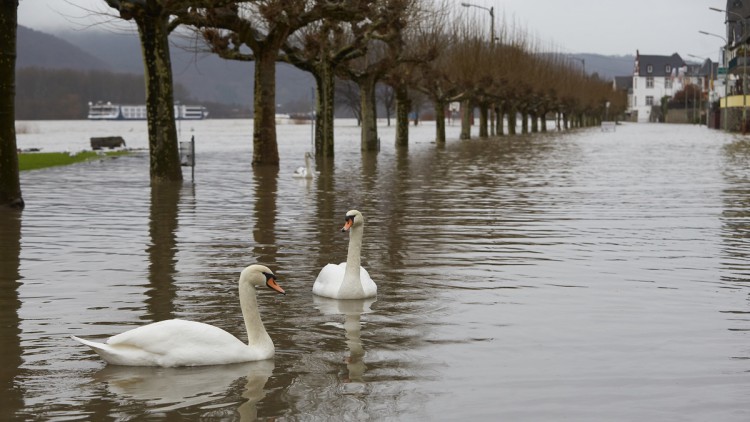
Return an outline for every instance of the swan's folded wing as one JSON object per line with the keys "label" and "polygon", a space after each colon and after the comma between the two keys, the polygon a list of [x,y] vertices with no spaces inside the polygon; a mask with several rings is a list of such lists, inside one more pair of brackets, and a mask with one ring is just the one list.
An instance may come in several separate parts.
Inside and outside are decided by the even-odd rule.
{"label": "swan's folded wing", "polygon": [[179,347],[194,347],[198,349],[208,347],[212,344],[230,344],[234,342],[241,343],[238,339],[229,333],[217,327],[198,322],[175,319],[158,322],[139,327],[114,336],[107,340],[107,344],[113,347],[126,347],[137,348],[150,353],[162,355],[172,352]]}
{"label": "swan's folded wing", "polygon": [[346,263],[336,264],[330,264],[330,263],[322,268],[315,281],[312,290],[314,294],[326,297],[335,297],[343,281]]}

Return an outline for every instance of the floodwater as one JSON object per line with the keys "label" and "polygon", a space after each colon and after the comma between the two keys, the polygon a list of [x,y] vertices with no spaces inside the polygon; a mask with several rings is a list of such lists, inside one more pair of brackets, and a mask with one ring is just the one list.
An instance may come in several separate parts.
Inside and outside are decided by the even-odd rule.
{"label": "floodwater", "polygon": [[[740,421],[750,421],[750,141],[697,126],[626,124],[609,133],[595,129],[488,140],[457,141],[458,126],[449,126],[449,143],[442,149],[431,143],[433,125],[415,127],[409,150],[394,149],[392,129],[382,127],[380,154],[361,154],[356,126],[344,121],[338,128],[335,164],[320,167],[320,177],[309,182],[291,178],[310,146],[309,126],[279,126],[281,169],[251,169],[251,122],[208,120],[181,123],[181,137],[196,137],[195,183],[186,167],[184,184],[150,189],[146,154],[22,173],[26,209],[20,214],[4,213],[0,219],[0,336],[2,356],[0,420],[294,420]],[[287,296],[259,289],[260,312],[277,351],[272,361],[212,367],[158,369],[107,366],[70,334],[98,340],[148,322],[177,317],[214,324],[245,339],[235,285],[241,268],[261,262],[276,270]],[[339,231],[347,209],[360,209],[366,220],[362,262],[380,288],[376,301],[323,301],[310,293],[316,274],[326,263],[345,261],[348,237]],[[18,147],[69,150],[86,148],[89,136],[122,135],[131,147],[146,146],[144,122],[19,122]]]}

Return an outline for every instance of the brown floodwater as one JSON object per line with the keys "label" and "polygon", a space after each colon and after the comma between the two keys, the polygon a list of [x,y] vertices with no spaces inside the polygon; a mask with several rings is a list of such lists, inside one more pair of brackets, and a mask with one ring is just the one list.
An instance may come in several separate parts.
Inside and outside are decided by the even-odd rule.
{"label": "brown floodwater", "polygon": [[[26,210],[0,213],[0,339],[1,349],[0,420],[506,420],[519,421],[750,420],[750,143],[739,137],[694,126],[626,124],[609,133],[595,129],[488,140],[456,141],[458,127],[449,128],[454,138],[441,148],[430,142],[432,126],[414,128],[409,150],[394,149],[390,129],[382,128],[382,150],[377,154],[360,153],[356,126],[339,127],[335,162],[318,164],[319,176],[310,182],[291,177],[309,147],[309,127],[279,126],[281,169],[251,169],[250,122],[206,120],[181,127],[197,138],[195,180],[173,185],[149,186],[147,154],[21,173]],[[140,368],[108,366],[69,335],[99,340],[145,323],[177,317],[214,324],[245,340],[236,287],[240,270],[253,263],[264,263],[276,272],[287,296],[259,289],[259,310],[277,351],[272,361],[194,368]],[[379,287],[376,301],[337,301],[314,298],[310,288],[323,265],[345,261],[348,236],[340,231],[348,209],[360,209],[366,220],[362,262]],[[37,122],[20,131],[19,147],[76,149],[101,132],[124,134],[129,146],[145,146],[143,122]]]}

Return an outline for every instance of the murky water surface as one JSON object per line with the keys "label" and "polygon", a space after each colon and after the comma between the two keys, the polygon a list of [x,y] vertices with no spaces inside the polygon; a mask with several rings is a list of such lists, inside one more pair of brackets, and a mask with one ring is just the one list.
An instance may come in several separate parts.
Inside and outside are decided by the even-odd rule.
{"label": "murky water surface", "polygon": [[[750,264],[750,144],[741,138],[691,126],[627,124],[611,134],[596,130],[492,140],[451,141],[442,149],[431,143],[433,126],[414,128],[410,150],[394,150],[392,129],[381,128],[382,150],[377,156],[359,152],[357,127],[345,122],[338,128],[335,164],[319,166],[320,177],[308,183],[291,177],[310,145],[309,126],[279,126],[281,169],[251,169],[251,122],[210,120],[181,124],[182,138],[195,135],[197,142],[195,181],[176,186],[150,187],[146,154],[21,174],[27,210],[0,217],[0,334],[2,357],[0,412],[1,420],[193,420],[506,420],[519,421],[750,420]],[[258,261],[276,270],[288,296],[259,291],[260,311],[278,352],[272,361],[214,367],[165,369],[109,367],[68,335],[100,339],[149,322],[176,317],[214,324],[244,339],[236,288],[240,269]],[[377,301],[348,303],[320,300],[310,293],[316,274],[326,263],[345,261],[348,237],[339,231],[346,211],[356,207],[366,216],[363,263],[379,286]],[[89,136],[122,135],[131,147],[146,146],[144,122],[26,122],[18,137],[20,148],[85,149]],[[458,128],[450,126],[448,135],[456,140]]]}

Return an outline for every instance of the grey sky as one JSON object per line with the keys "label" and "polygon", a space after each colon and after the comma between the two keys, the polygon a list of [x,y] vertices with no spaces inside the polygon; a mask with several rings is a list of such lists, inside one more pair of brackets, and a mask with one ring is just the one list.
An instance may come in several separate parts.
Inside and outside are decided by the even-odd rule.
{"label": "grey sky", "polygon": [[[724,36],[724,14],[708,10],[709,7],[724,8],[727,0],[489,0],[473,0],[468,2],[487,8],[494,7],[497,28],[506,23],[515,23],[544,44],[553,44],[559,51],[573,53],[593,53],[609,55],[634,54],[637,49],[646,54],[665,54],[679,53],[687,60],[689,54],[717,60],[723,41],[718,38],[697,33],[702,30]],[[75,4],[93,11],[111,11],[103,0],[21,0],[18,10],[19,24],[37,30],[50,33],[66,29],[81,30],[96,30],[86,28],[95,19]],[[469,8],[464,10],[481,22],[485,16],[489,32],[489,12],[478,8]],[[455,0],[457,8],[460,1]]]}

